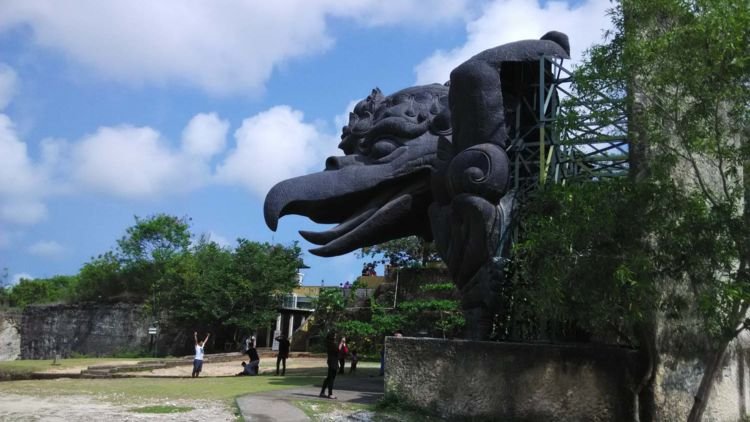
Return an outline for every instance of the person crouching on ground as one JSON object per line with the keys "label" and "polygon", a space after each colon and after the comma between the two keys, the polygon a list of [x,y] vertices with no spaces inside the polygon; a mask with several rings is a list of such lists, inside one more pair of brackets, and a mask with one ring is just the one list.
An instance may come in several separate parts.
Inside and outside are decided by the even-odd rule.
{"label": "person crouching on ground", "polygon": [[198,331],[194,332],[195,348],[195,356],[194,358],[192,376],[193,378],[198,377],[202,369],[204,354],[204,346],[208,339],[209,339],[210,333],[207,334],[204,340],[200,341],[198,339],[197,332]]}
{"label": "person crouching on ground", "polygon": [[[327,362],[327,376],[325,379],[319,396],[323,398],[336,399],[332,392],[334,383],[338,368],[338,353],[339,353],[337,345],[335,341],[335,333],[331,332],[326,338]],[[328,388],[328,394],[326,397],[325,392],[326,388]]]}
{"label": "person crouching on ground", "polygon": [[257,375],[259,372],[259,363],[260,359],[256,348],[255,347],[253,342],[247,352],[250,361],[246,365],[251,368],[250,370],[252,371],[251,375]]}
{"label": "person crouching on ground", "polygon": [[244,370],[239,373],[235,375],[238,376],[253,376],[258,374],[258,370],[257,372],[258,367],[247,364],[244,360],[241,364]]}

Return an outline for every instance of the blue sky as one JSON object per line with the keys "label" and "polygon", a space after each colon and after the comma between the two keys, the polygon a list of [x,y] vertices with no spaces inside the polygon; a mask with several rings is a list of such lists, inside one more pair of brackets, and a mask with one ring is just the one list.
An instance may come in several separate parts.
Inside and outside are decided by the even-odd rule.
{"label": "blue sky", "polygon": [[[192,218],[192,230],[230,247],[236,238],[286,243],[299,240],[305,251],[309,246],[296,232],[302,229],[320,229],[301,217],[282,218],[277,234],[266,228],[262,216],[262,200],[270,187],[279,180],[323,169],[325,156],[342,154],[336,148],[342,124],[351,106],[377,86],[386,94],[416,84],[447,81],[451,68],[484,49],[519,39],[537,38],[552,29],[568,33],[574,58],[602,36],[609,0],[548,1],[518,0],[366,0],[188,1],[1,0],[0,4],[0,268],[8,268],[11,280],[76,273],[90,258],[111,249],[137,217],[163,212]],[[362,264],[352,255],[325,259],[306,253],[305,284],[337,284],[358,276]]]}

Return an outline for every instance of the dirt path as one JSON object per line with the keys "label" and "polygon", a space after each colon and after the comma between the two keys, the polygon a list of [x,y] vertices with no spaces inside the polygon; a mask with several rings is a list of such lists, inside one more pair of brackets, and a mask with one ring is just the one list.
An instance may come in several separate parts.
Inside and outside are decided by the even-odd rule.
{"label": "dirt path", "polygon": [[[66,395],[38,397],[34,396],[10,394],[2,394],[0,398],[0,421],[29,421],[52,422],[83,421],[102,421],[113,422],[146,420],[151,421],[236,421],[234,416],[223,403],[218,402],[191,400],[170,400],[166,402],[145,402],[134,405],[116,405],[97,400],[91,396],[79,395]],[[186,407],[193,407],[193,411],[168,414],[136,413],[130,409],[153,405],[164,405]]]}

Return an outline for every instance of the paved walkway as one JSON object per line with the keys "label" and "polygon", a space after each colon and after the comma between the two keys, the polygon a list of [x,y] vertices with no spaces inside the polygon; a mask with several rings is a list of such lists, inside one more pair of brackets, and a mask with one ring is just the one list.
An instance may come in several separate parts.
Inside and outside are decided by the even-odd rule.
{"label": "paved walkway", "polygon": [[[326,401],[330,399],[319,398],[320,390],[324,377],[321,377],[319,382],[311,386],[243,396],[238,398],[237,402],[245,422],[307,422],[311,420],[302,411],[292,404],[292,400],[317,400]],[[360,403],[367,404],[376,402],[383,396],[383,378],[362,376],[353,377],[344,375],[336,378],[335,383],[334,394],[339,402]]]}

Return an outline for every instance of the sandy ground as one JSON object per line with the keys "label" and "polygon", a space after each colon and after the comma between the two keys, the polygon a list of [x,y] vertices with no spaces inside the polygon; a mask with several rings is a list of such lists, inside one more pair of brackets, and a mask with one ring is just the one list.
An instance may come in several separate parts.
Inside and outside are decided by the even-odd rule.
{"label": "sandy ground", "polygon": [[[204,362],[201,376],[232,376],[242,371],[241,361],[248,361],[247,357],[240,356],[235,360],[224,362],[212,362],[208,361]],[[291,358],[287,359],[287,374],[292,374],[300,370],[311,368],[326,368],[326,363],[324,358],[312,358],[306,357],[304,358]],[[141,371],[132,374],[139,376],[191,376],[192,370],[192,365],[181,365],[175,367],[151,370],[152,371]],[[276,358],[262,358],[260,362],[260,373],[265,374],[275,374],[276,366]]]}
{"label": "sandy ground", "polygon": [[[93,396],[81,395],[36,396],[13,394],[2,394],[0,398],[0,421],[41,421],[45,422],[94,421],[118,422],[125,421],[236,421],[232,410],[223,403],[218,401],[192,400],[179,400],[144,402],[137,405],[121,405],[108,403]],[[203,365],[202,377],[210,377],[233,376],[242,370],[241,362],[248,359],[239,355],[236,360],[221,362],[211,362],[207,360]],[[192,363],[168,368],[128,373],[140,377],[189,377],[193,369]],[[298,371],[309,373],[309,368],[326,368],[325,359],[320,358],[300,357],[287,359],[287,374],[292,374]],[[195,409],[189,412],[166,414],[138,413],[131,410],[135,407],[153,406],[151,405],[166,405],[190,407]],[[261,373],[272,374],[276,372],[276,358],[261,358],[260,367]],[[53,367],[43,372],[63,374],[76,374],[87,368],[84,366],[64,368]],[[108,365],[127,365],[136,363],[132,361],[113,361],[101,362]]]}
{"label": "sandy ground", "polygon": [[[218,362],[205,361],[201,376],[227,376],[234,375],[242,371],[241,362],[249,360],[243,355],[238,355],[236,359],[230,361]],[[165,376],[170,377],[191,376],[192,370],[192,361],[186,361],[186,364],[168,368],[134,372],[124,374],[136,376]],[[300,370],[312,368],[326,368],[326,362],[324,358],[304,357],[287,358],[287,368],[291,374]],[[73,366],[63,368],[51,367],[41,373],[60,374],[78,374],[83,370],[87,369],[87,366]],[[276,372],[276,357],[261,358],[260,367],[260,372],[264,374],[271,374]],[[124,361],[113,360],[102,362],[96,365],[134,365],[138,362],[132,360]],[[349,363],[346,365],[348,371]]]}
{"label": "sandy ground", "polygon": [[[80,421],[103,421],[110,422],[133,421],[236,421],[232,410],[219,401],[187,400],[183,399],[163,401],[145,401],[136,405],[131,404],[125,405],[113,404],[94,396],[82,395],[36,396],[12,394],[2,394],[0,398],[0,421],[40,421],[47,422]],[[201,376],[215,377],[222,376],[232,376],[241,371],[242,355],[235,360],[224,362],[205,362]],[[320,368],[321,372],[326,365],[324,358],[299,357],[287,359],[287,375],[303,372],[310,374],[309,368]],[[158,377],[190,377],[193,366],[189,364],[168,368],[130,373],[135,376]],[[133,413],[132,408],[152,405],[166,405],[192,407],[193,411],[169,414]],[[261,358],[261,373],[275,373],[276,358]],[[61,373],[78,373],[87,367],[72,367],[68,368],[51,368],[44,372]],[[133,361],[106,361],[106,364],[118,365],[134,364]],[[360,367],[376,367],[378,363],[362,362]],[[325,420],[350,420],[345,418],[333,418]]]}
{"label": "sandy ground", "polygon": [[[82,370],[87,369],[87,366],[80,366],[62,367],[50,366],[50,368],[46,370],[42,371],[42,373],[59,374],[79,374]],[[123,366],[130,365],[134,365],[139,361],[131,360],[114,360],[110,361],[109,360],[96,364],[99,365],[119,365]]]}
{"label": "sandy ground", "polygon": [[[89,396],[78,395],[74,396],[46,396],[42,399],[38,397],[12,394],[5,394],[0,396],[0,421],[35,421],[52,422],[83,421],[102,421],[113,422],[146,420],[151,421],[235,421],[234,416],[225,406],[218,402],[190,400],[171,400],[167,402],[146,402],[135,405],[114,405],[99,401]],[[193,407],[193,411],[169,414],[153,414],[132,412],[131,408],[151,405],[167,405]]]}

